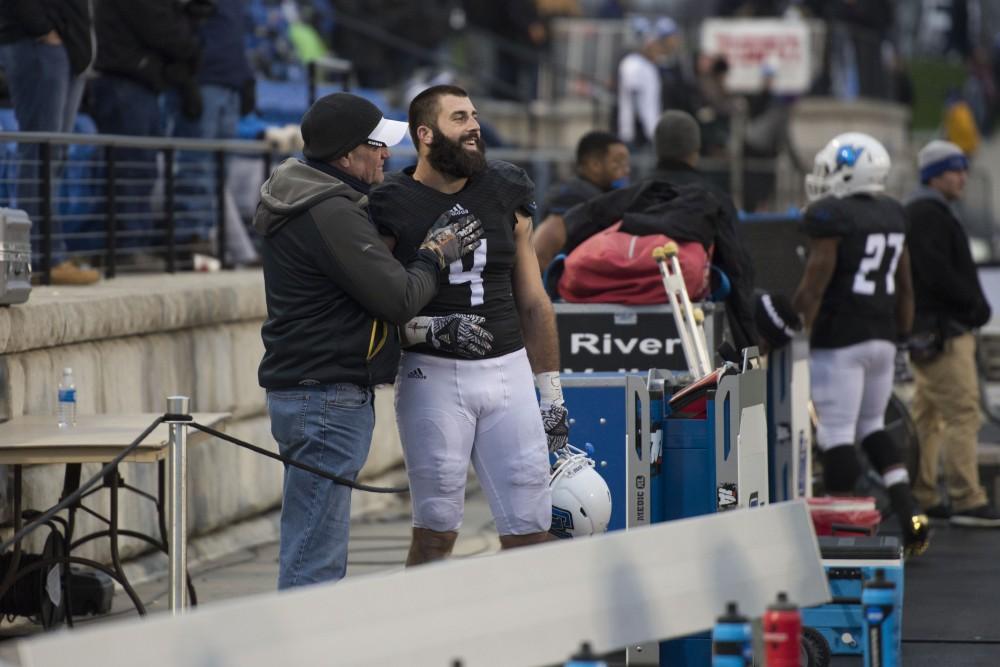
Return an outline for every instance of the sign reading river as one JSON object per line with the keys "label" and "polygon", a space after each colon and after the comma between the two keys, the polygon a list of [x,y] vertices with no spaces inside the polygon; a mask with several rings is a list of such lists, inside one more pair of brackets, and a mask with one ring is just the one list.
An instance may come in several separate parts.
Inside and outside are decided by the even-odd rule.
{"label": "sign reading river", "polygon": [[[561,367],[566,372],[622,371],[645,372],[652,367],[684,372],[687,366],[672,313],[667,305],[629,306],[606,304],[580,304],[556,303],[555,307],[560,345]],[[716,304],[698,304],[706,311],[706,336],[709,350],[714,350],[721,338],[723,308]]]}

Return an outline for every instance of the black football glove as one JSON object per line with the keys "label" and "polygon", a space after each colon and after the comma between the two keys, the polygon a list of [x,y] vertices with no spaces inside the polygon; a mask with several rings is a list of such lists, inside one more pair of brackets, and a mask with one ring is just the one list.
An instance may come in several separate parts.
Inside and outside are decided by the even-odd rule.
{"label": "black football glove", "polygon": [[479,247],[483,230],[481,221],[474,215],[466,211],[459,213],[448,211],[440,217],[431,228],[420,247],[434,252],[438,259],[439,266],[443,269],[455,261]]}
{"label": "black football glove", "polygon": [[548,449],[550,453],[565,447],[568,443],[568,437],[569,429],[567,408],[562,403],[553,403],[546,406],[540,406],[542,420],[548,443]]}
{"label": "black football glove", "polygon": [[431,317],[425,341],[437,349],[468,358],[481,358],[491,351],[493,338],[492,334],[481,326],[486,321],[483,316],[468,314],[455,314],[445,316]]}

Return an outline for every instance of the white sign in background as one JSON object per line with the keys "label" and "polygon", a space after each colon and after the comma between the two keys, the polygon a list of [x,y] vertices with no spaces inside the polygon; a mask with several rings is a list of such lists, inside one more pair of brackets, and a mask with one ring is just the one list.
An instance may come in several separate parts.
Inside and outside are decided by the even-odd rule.
{"label": "white sign in background", "polygon": [[700,49],[704,54],[725,56],[730,67],[727,78],[727,88],[734,93],[753,93],[762,90],[765,67],[774,70],[773,92],[784,94],[799,94],[807,92],[811,84],[812,59],[809,25],[799,20],[709,19],[702,24]]}

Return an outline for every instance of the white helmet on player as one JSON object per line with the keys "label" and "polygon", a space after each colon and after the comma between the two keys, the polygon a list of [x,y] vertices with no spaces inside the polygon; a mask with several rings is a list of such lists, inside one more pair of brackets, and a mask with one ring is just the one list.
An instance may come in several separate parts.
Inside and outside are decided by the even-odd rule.
{"label": "white helmet on player", "polygon": [[554,536],[562,538],[583,537],[606,531],[611,514],[611,494],[606,482],[594,468],[596,462],[583,451],[568,445],[555,452],[556,460],[552,468],[550,484],[552,500],[552,525],[550,531]]}
{"label": "white helmet on player", "polygon": [[815,157],[813,172],[805,177],[806,193],[811,202],[828,195],[842,197],[859,193],[883,192],[891,165],[889,154],[881,143],[867,134],[852,132],[839,135],[832,139]]}

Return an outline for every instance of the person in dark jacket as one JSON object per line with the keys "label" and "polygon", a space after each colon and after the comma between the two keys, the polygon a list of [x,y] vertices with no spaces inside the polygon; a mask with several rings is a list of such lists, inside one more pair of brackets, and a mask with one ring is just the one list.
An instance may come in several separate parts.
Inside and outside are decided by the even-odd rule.
{"label": "person in dark jacket", "polygon": [[533,232],[532,239],[540,267],[543,273],[565,243],[565,225],[562,218],[569,209],[624,184],[630,173],[630,156],[628,148],[618,137],[608,132],[592,131],[582,136],[577,145],[576,156],[575,177],[551,188],[541,212],[541,222]]}
{"label": "person in dark jacket", "polygon": [[[19,131],[72,132],[84,89],[84,72],[92,61],[91,18],[87,0],[6,0],[0,4],[0,65],[4,67]],[[21,143],[18,147],[18,162],[15,187],[16,201],[9,203],[25,210],[37,226],[41,210],[38,167],[39,144]],[[53,220],[53,252],[52,283],[57,284],[88,284],[98,281],[97,271],[77,267],[66,256],[68,249],[61,224]]]}
{"label": "person in dark jacket", "polygon": [[[905,209],[911,231],[907,236],[912,263],[915,311],[911,356],[916,384],[912,411],[920,447],[920,465],[913,493],[931,518],[949,518],[954,525],[973,527],[1000,527],[1000,517],[989,503],[978,476],[977,444],[981,424],[979,387],[975,357],[975,330],[988,322],[992,313],[982,289],[969,247],[968,237],[952,205],[963,194],[968,160],[960,148],[951,142],[933,140],[918,153],[922,186],[908,198]],[[950,509],[939,495],[938,472],[943,459]]]}
{"label": "person in dark jacket", "polygon": [[[139,136],[162,136],[164,132],[159,108],[160,94],[173,87],[188,91],[186,107],[188,115],[200,116],[200,102],[195,96],[198,87],[192,87],[199,53],[199,43],[192,19],[184,7],[193,4],[161,0],[96,0],[94,19],[98,46],[95,67],[99,75],[91,84],[93,115],[100,133]],[[152,245],[159,240],[150,238],[153,226],[151,212],[150,197],[156,177],[155,151],[139,148],[120,148],[116,150],[118,187],[117,214],[125,231],[120,240],[121,246],[134,248]]]}
{"label": "person in dark jacket", "polygon": [[662,115],[655,129],[655,146],[658,163],[654,173],[641,183],[604,194],[571,209],[564,215],[565,235],[565,252],[569,253],[587,238],[622,219],[639,194],[649,190],[649,184],[659,182],[675,186],[696,186],[711,195],[722,210],[715,224],[713,264],[729,276],[732,289],[726,300],[726,312],[734,345],[739,349],[758,344],[754,321],[753,270],[752,262],[737,233],[737,211],[730,197],[696,168],[700,147],[700,130],[697,122],[689,113],[670,109]]}
{"label": "person in dark jacket", "polygon": [[[200,99],[200,114],[194,117],[185,111],[185,93],[179,89],[169,90],[165,98],[170,136],[203,139],[233,139],[237,137],[240,117],[252,111],[255,105],[255,80],[246,53],[244,38],[247,13],[245,0],[217,0],[195,14],[204,14],[197,23],[201,54],[197,73],[193,83],[198,91],[187,91],[187,97],[195,95]],[[218,215],[216,208],[215,162],[211,153],[200,151],[183,151],[178,154],[175,199],[177,210],[175,217],[179,243],[200,242],[204,245],[210,245]],[[256,255],[241,219],[229,214],[225,217],[227,249],[217,249],[225,253],[232,262],[240,264],[255,261]]]}
{"label": "person in dark jacket", "polygon": [[[287,159],[264,184],[253,226],[260,236],[268,316],[261,330],[265,351],[257,376],[266,391],[272,432],[282,455],[353,481],[366,460],[374,427],[373,387],[394,381],[400,356],[396,325],[408,321],[434,297],[445,267],[478,247],[482,224],[473,216],[442,217],[431,229],[413,259],[405,266],[396,261],[367,215],[368,186],[383,181],[383,163],[406,132],[407,124],[386,119],[372,103],[346,92],[321,97],[305,114],[302,124],[305,160]],[[281,516],[278,588],[342,579],[346,571],[351,489],[286,465]],[[462,330],[477,326],[466,321],[444,322],[428,329],[427,342],[453,350],[463,343]]]}

